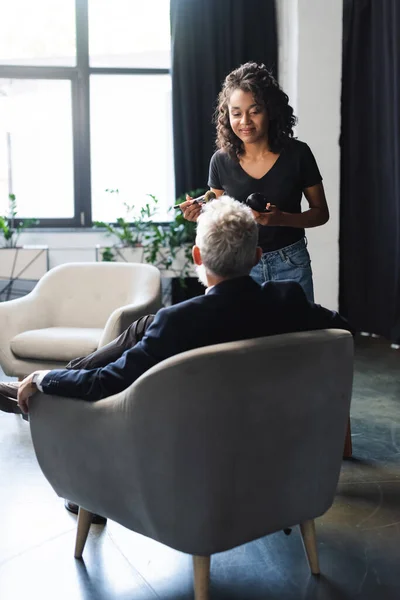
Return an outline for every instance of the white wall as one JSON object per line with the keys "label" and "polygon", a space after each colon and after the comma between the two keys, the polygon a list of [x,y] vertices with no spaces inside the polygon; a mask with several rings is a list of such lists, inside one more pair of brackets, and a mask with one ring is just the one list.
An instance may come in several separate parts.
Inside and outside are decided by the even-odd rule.
{"label": "white wall", "polygon": [[[332,308],[338,308],[338,244],[339,222],[339,152],[342,37],[342,3],[337,0],[277,0],[278,15],[280,83],[288,95],[298,117],[297,137],[308,143],[316,156],[323,178],[331,216],[329,223],[319,228],[307,230],[314,274],[316,301]],[[107,239],[98,232],[67,232],[51,233],[40,232],[22,234],[21,244],[47,244],[50,248],[50,267],[69,261],[94,260],[96,244],[103,244]]]}
{"label": "white wall", "polygon": [[36,245],[34,244],[47,245],[49,248],[49,264],[50,268],[68,262],[90,262],[96,260],[96,245],[106,246],[111,245],[117,240],[114,238],[110,238],[98,231],[92,230],[83,232],[69,231],[46,232],[45,230],[34,232],[22,232],[19,243],[23,245]]}
{"label": "white wall", "polygon": [[340,153],[339,149],[342,41],[342,3],[337,0],[277,0],[278,15],[280,84],[289,96],[299,120],[296,132],[298,138],[308,143],[316,157],[323,179],[330,212],[330,221],[324,226],[307,230],[313,269],[316,301],[331,308],[338,308],[339,234],[339,167]]}

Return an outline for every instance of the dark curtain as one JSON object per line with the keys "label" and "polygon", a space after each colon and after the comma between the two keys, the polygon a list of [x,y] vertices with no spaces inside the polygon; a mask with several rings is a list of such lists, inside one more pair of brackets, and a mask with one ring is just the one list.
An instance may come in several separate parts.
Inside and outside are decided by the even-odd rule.
{"label": "dark curtain", "polygon": [[211,122],[221,84],[227,74],[242,63],[249,61],[263,62],[277,75],[277,42],[275,0],[171,0],[172,70],[173,124],[176,193],[177,197],[188,190],[207,187],[209,161],[215,149],[215,128]]}
{"label": "dark curtain", "polygon": [[340,282],[340,310],[358,330],[379,334],[395,342],[400,341],[400,2],[396,0],[344,0],[344,25],[341,154]]}

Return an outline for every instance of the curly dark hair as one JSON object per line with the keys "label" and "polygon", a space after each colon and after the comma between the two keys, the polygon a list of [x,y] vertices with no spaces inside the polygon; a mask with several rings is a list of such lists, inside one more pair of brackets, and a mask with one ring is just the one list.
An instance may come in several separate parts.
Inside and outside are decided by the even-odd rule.
{"label": "curly dark hair", "polygon": [[268,143],[271,151],[278,154],[293,135],[293,128],[297,121],[287,95],[283,91],[271,73],[264,64],[258,64],[254,62],[247,62],[228,74],[223,84],[222,89],[218,97],[218,104],[214,116],[217,132],[217,138],[216,143],[218,148],[224,150],[234,160],[238,162],[244,151],[244,144],[234,133],[230,125],[228,104],[231,94],[238,89],[247,92],[251,92],[257,102],[266,107],[269,121],[268,132]]}

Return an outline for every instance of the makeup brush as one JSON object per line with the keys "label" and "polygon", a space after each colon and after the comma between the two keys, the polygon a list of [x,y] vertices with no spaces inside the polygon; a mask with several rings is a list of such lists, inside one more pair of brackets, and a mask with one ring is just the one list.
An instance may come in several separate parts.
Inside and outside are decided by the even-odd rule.
{"label": "makeup brush", "polygon": [[[193,203],[199,204],[201,205],[206,203],[217,198],[214,192],[210,190],[208,190],[205,194],[194,199],[193,198]],[[178,209],[180,208],[180,204],[174,205],[174,209]]]}

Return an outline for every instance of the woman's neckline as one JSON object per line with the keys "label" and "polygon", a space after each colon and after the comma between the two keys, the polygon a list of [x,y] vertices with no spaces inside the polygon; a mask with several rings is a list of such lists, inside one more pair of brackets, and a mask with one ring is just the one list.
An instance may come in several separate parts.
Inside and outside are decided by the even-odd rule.
{"label": "woman's neckline", "polygon": [[259,178],[253,176],[248,173],[239,162],[238,165],[241,170],[250,178],[256,181],[260,181],[265,177],[275,168],[281,157],[283,152],[283,148],[277,157],[275,161],[269,169]]}

